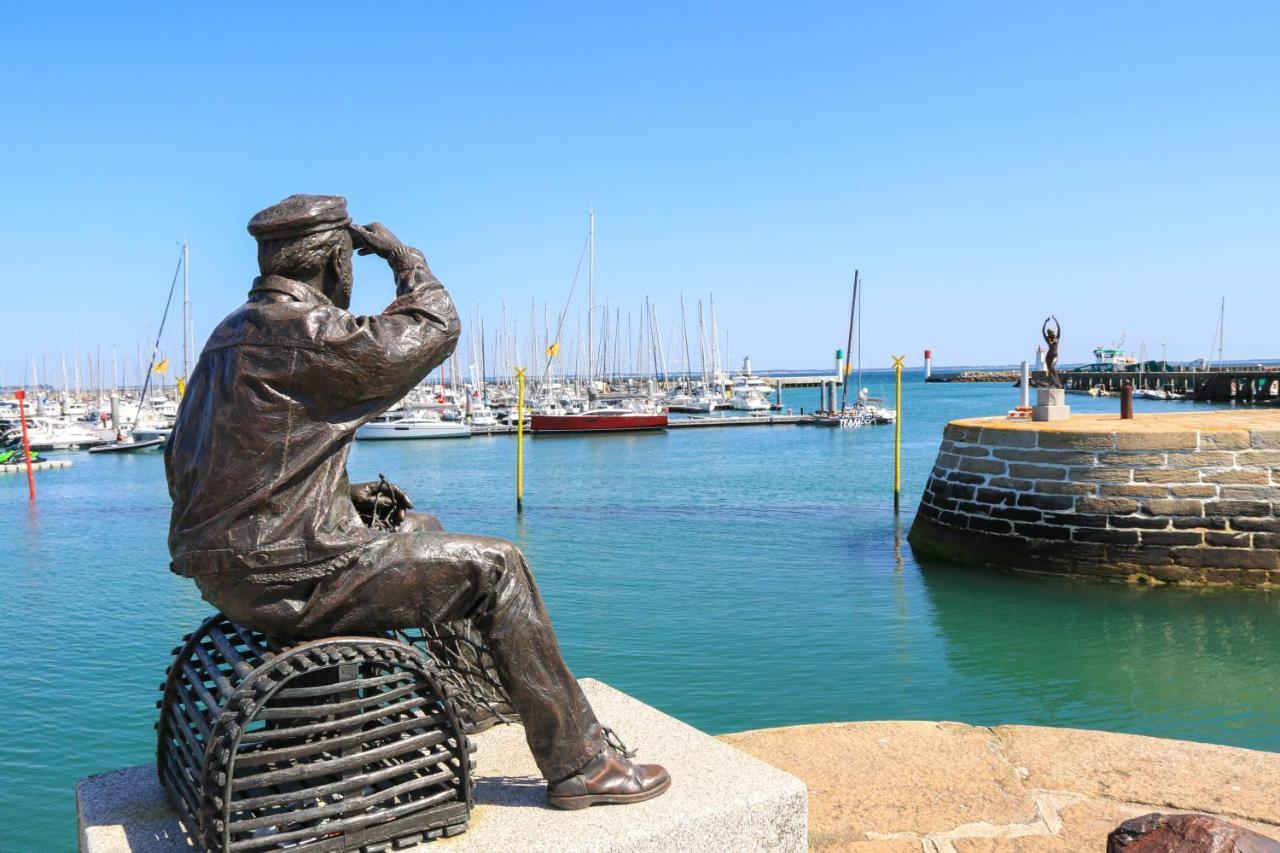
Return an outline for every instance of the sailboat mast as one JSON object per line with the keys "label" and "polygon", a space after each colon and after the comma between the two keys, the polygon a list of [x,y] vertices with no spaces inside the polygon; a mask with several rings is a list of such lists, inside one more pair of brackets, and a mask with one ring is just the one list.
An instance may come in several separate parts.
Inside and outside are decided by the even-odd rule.
{"label": "sailboat mast", "polygon": [[703,373],[703,392],[707,391],[708,387],[707,372],[707,331],[703,322],[703,301],[698,300],[698,365]]}
{"label": "sailboat mast", "polygon": [[614,371],[615,377],[619,380],[623,379],[624,363],[624,355],[626,351],[622,344],[621,327],[621,306],[615,308],[615,340],[616,342],[614,350]]}
{"label": "sailboat mast", "polygon": [[600,350],[593,357],[593,366],[592,371],[593,375],[601,377],[602,381],[607,380],[607,364],[606,360],[608,349],[608,302],[607,297],[603,306],[601,328],[599,343]]}
{"label": "sailboat mast", "polygon": [[189,245],[185,241],[182,246],[183,290],[183,380],[184,384],[190,376],[191,329],[190,310],[189,269]]}
{"label": "sailboat mast", "polygon": [[862,320],[861,301],[861,293],[857,295],[858,309],[856,312],[857,320],[857,378],[858,389],[857,394],[861,397],[863,379],[862,374],[861,349],[862,343],[861,320]]}
{"label": "sailboat mast", "polygon": [[852,356],[854,325],[858,298],[859,278],[859,271],[855,270],[849,323],[842,382],[842,389],[840,410],[844,410],[847,399],[847,385],[850,372],[849,367]]}
{"label": "sailboat mast", "polygon": [[713,381],[719,386],[722,367],[718,329],[714,303],[714,294],[711,293],[709,299],[710,321],[710,334],[712,362]]}
{"label": "sailboat mast", "polygon": [[594,300],[594,280],[595,258],[594,231],[594,211],[592,207],[589,211],[589,269],[588,292],[587,329],[587,343],[586,347],[587,359],[587,396],[589,401],[593,396],[593,324],[592,320]]}
{"label": "sailboat mast", "polygon": [[690,378],[691,370],[689,344],[687,332],[687,322],[683,297],[683,293],[681,290],[680,297],[681,332],[683,340],[685,357],[684,362],[684,378],[687,385]]}
{"label": "sailboat mast", "polygon": [[476,340],[473,346],[475,354],[475,369],[478,373],[477,382],[477,389],[479,393],[482,406],[488,408],[488,398],[486,354],[487,345],[484,328],[483,318],[480,314],[480,309],[477,304],[476,311],[477,320],[475,322]]}

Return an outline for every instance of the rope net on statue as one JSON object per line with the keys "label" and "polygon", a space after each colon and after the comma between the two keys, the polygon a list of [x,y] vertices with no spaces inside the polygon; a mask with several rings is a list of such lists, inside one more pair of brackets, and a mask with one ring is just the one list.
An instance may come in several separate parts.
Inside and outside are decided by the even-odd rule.
{"label": "rope net on statue", "polygon": [[[513,708],[508,694],[499,681],[492,655],[481,639],[479,633],[469,621],[428,624],[414,629],[393,631],[398,639],[422,649],[436,663],[443,686],[457,705],[464,718],[464,724],[470,733],[498,724],[521,723]],[[371,529],[391,532],[397,530],[397,523],[390,518],[397,508],[390,485],[380,473],[372,515],[364,519]]]}

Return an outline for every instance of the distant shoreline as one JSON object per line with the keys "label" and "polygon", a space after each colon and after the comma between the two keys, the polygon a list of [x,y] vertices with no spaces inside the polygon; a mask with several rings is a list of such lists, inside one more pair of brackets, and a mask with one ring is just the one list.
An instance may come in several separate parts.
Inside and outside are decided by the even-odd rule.
{"label": "distant shoreline", "polygon": [[927,381],[933,383],[964,383],[995,382],[1008,384],[1019,381],[1021,377],[1021,369],[1005,370],[966,370],[954,373],[936,373],[928,377]]}

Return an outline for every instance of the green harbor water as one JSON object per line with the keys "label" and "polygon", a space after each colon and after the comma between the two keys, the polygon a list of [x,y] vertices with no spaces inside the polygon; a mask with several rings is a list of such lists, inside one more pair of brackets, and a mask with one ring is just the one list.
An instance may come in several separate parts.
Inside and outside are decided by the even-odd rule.
{"label": "green harbor water", "polygon": [[[513,438],[358,444],[349,463],[353,481],[385,473],[452,529],[509,537],[526,549],[575,674],[597,677],[710,733],[832,720],[931,719],[1096,728],[1280,751],[1280,596],[1251,592],[1126,588],[966,570],[916,559],[904,540],[947,419],[1002,413],[1017,402],[1015,389],[996,385],[926,385],[910,372],[905,381],[903,513],[892,514],[892,428],[753,427],[610,436],[532,438],[526,444],[526,513],[517,520],[513,496]],[[85,775],[152,760],[154,704],[170,650],[209,610],[191,584],[166,571],[167,496],[160,454],[95,456],[73,454],[74,468],[38,474],[39,500],[29,505],[24,477],[0,474],[0,517],[4,522],[0,624],[0,814],[5,850],[69,850],[75,848],[74,782]],[[1076,411],[1115,410],[1117,400],[1072,396]],[[875,394],[890,396],[890,374],[874,372],[867,383]],[[796,390],[785,405],[812,408],[817,392]],[[620,733],[646,757],[643,731]],[[1190,405],[1139,401],[1139,409],[1169,410]]]}

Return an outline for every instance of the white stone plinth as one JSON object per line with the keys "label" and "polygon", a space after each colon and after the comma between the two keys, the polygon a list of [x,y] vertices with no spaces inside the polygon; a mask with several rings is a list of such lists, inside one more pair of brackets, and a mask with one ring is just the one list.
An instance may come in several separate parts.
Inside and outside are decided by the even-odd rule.
{"label": "white stone plinth", "polygon": [[1061,388],[1038,388],[1036,404],[1033,408],[1032,415],[1032,421],[1051,421],[1064,420],[1070,418],[1070,407],[1065,404],[1065,391]]}
{"label": "white stone plinth", "polygon": [[[616,730],[629,746],[640,750],[637,760],[661,763],[669,769],[674,780],[669,792],[645,804],[599,807],[570,812],[552,810],[519,726],[501,726],[477,736],[476,806],[467,833],[454,838],[437,840],[411,849],[431,853],[483,851],[669,851],[675,850],[802,851],[807,849],[807,792],[803,782],[593,679],[583,679],[581,685],[602,721]],[[151,764],[84,778],[76,785],[81,850],[90,853],[193,851],[174,813],[167,804]]]}

